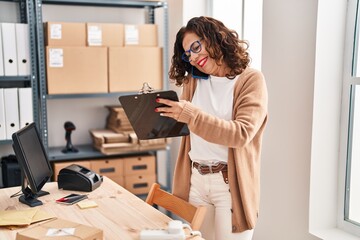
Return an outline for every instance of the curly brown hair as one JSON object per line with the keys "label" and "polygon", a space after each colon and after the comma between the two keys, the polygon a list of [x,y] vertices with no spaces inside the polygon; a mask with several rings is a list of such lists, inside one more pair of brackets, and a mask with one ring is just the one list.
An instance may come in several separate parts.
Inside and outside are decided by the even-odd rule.
{"label": "curly brown hair", "polygon": [[177,33],[174,48],[174,53],[172,57],[169,73],[169,78],[175,80],[177,86],[181,86],[183,83],[188,81],[191,73],[191,64],[182,60],[182,55],[185,51],[182,45],[183,39],[185,34],[190,32],[196,34],[206,42],[206,49],[209,54],[209,56],[215,60],[217,64],[226,63],[230,69],[230,73],[226,75],[227,78],[232,79],[243,72],[244,70],[249,64],[251,60],[247,51],[248,47],[248,42],[239,39],[236,31],[229,29],[220,21],[210,17],[201,16],[190,19],[186,26],[181,28]]}

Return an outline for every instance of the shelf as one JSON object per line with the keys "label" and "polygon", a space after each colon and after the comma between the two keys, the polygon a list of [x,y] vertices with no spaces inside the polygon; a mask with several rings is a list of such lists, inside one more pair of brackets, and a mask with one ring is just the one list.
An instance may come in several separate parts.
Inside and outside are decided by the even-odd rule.
{"label": "shelf", "polygon": [[2,81],[8,82],[23,81],[31,81],[31,77],[29,76],[0,76],[0,82],[4,82]]}
{"label": "shelf", "polygon": [[8,140],[0,140],[0,145],[4,144],[8,144],[12,143],[12,140],[6,139]]}
{"label": "shelf", "polygon": [[31,81],[30,76],[0,76],[0,88],[18,88],[31,87]]}
{"label": "shelf", "polygon": [[102,153],[96,149],[91,145],[77,145],[79,146],[74,146],[80,151],[76,153],[62,153],[62,149],[65,147],[50,147],[49,149],[48,156],[50,163],[51,161],[66,160],[82,159],[93,158],[100,158],[117,156],[132,155],[138,155],[144,153],[144,154],[153,151],[164,150],[167,148],[156,148],[149,150],[136,150],[125,151],[122,153],[112,154],[110,155],[106,155]]}
{"label": "shelf", "polygon": [[99,97],[97,98],[106,97],[117,97],[125,95],[136,94],[136,92],[120,92],[116,93],[101,93],[83,94],[54,94],[46,95],[46,99],[65,99],[82,98],[90,98]]}
{"label": "shelf", "polygon": [[42,3],[45,4],[67,5],[71,5],[90,6],[111,7],[135,8],[153,7],[154,8],[163,7],[167,5],[167,3],[166,2],[156,1],[139,1],[111,0],[43,0]]}

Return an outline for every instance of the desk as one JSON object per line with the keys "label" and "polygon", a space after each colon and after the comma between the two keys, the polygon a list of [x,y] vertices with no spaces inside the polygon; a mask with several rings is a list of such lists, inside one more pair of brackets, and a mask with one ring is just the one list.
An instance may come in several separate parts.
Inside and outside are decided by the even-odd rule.
{"label": "desk", "polygon": [[[50,194],[39,198],[43,203],[40,208],[49,213],[53,213],[59,218],[97,227],[104,231],[104,239],[109,240],[128,240],[139,239],[139,233],[141,229],[149,228],[153,229],[158,228],[166,228],[168,222],[171,218],[149,205],[139,198],[105,176],[101,186],[88,194],[89,200],[95,201],[99,206],[95,208],[81,209],[76,205],[65,205],[56,203],[55,200],[72,193],[85,193],[82,192],[59,190],[57,186],[57,182],[50,182],[45,184],[43,190],[50,192]],[[26,209],[30,207],[19,202],[18,197],[10,198],[11,195],[19,191],[21,187],[6,188],[0,190],[0,210]],[[0,228],[0,240],[15,240],[16,232],[24,229],[12,230]],[[191,239],[203,239],[198,237],[188,238]]]}

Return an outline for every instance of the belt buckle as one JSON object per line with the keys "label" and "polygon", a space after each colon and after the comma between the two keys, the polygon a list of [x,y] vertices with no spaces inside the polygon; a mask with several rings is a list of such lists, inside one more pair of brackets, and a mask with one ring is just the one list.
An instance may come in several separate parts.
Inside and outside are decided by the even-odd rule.
{"label": "belt buckle", "polygon": [[[208,167],[208,166],[203,164],[199,164],[197,169],[198,171],[201,175],[205,175],[205,173],[203,173],[203,169],[206,167]],[[211,169],[210,171],[212,171]]]}

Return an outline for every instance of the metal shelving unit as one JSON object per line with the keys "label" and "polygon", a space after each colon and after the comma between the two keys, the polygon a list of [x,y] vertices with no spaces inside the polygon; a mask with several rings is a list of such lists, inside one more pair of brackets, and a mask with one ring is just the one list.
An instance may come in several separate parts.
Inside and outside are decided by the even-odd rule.
{"label": "metal shelving unit", "polygon": [[[168,57],[168,19],[167,2],[145,1],[106,0],[35,0],[35,12],[36,26],[38,63],[39,81],[40,107],[40,132],[44,145],[48,152],[49,158],[52,161],[68,159],[80,159],[105,156],[94,150],[93,151],[91,146],[84,146],[83,149],[88,149],[85,151],[81,151],[72,157],[66,156],[63,154],[58,154],[58,149],[49,147],[48,140],[48,128],[47,105],[47,101],[54,99],[84,98],[103,97],[111,97],[129,94],[129,92],[98,94],[73,94],[47,95],[45,52],[44,42],[43,44],[44,35],[42,15],[42,4],[49,4],[59,5],[82,6],[112,7],[125,8],[145,9],[146,14],[145,19],[145,23],[155,23],[155,8],[163,8],[163,33],[164,37],[163,56],[163,85],[165,89],[168,89],[168,78],[167,73],[168,65],[167,61]],[[133,154],[130,152],[119,154],[120,155]]]}
{"label": "metal shelving unit", "polygon": [[[35,13],[34,2],[31,0],[0,0],[4,2],[13,2],[19,5],[19,23],[27,23],[29,28],[29,42],[30,54],[31,74],[28,76],[0,76],[0,88],[19,87],[31,87],[33,95],[33,107],[34,121],[39,130],[40,127],[39,110],[40,105],[39,100],[37,65],[37,51],[38,43],[37,45],[35,30],[36,26],[34,17]],[[7,144],[12,143],[12,140],[0,140],[0,143]]]}
{"label": "metal shelving unit", "polygon": [[[63,148],[64,147],[53,147],[55,148],[50,148],[49,157],[49,161],[57,161],[62,160],[60,161],[73,160],[74,158],[78,158],[78,153],[72,153],[64,154],[61,152]],[[79,145],[75,147],[81,152],[82,152],[81,157],[84,158],[102,158],[105,156],[101,152],[93,148],[92,146],[88,145]],[[148,153],[154,153],[154,155],[157,150],[165,150],[159,148],[157,149],[155,148],[151,150],[134,150],[130,151],[128,150],[123,152],[118,155],[125,154],[128,156],[136,155],[140,155]]]}

